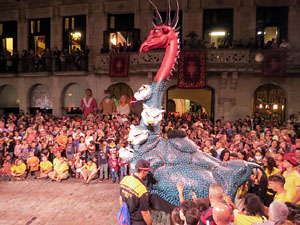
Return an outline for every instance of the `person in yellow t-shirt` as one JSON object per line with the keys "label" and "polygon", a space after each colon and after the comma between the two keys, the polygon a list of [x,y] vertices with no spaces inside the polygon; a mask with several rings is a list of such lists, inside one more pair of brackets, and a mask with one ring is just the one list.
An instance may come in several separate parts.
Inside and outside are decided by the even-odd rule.
{"label": "person in yellow t-shirt", "polygon": [[[276,167],[276,163],[274,158],[269,156],[269,158],[268,156],[264,162],[265,172],[268,178],[273,175],[277,174],[281,174],[281,170],[277,168]],[[265,203],[268,207],[273,201],[274,197],[276,193],[269,185],[268,187],[265,200]]]}
{"label": "person in yellow t-shirt", "polygon": [[11,167],[11,175],[13,179],[18,180],[25,180],[27,174],[26,171],[26,166],[22,159],[18,159],[14,162],[16,163]]}
{"label": "person in yellow t-shirt", "polygon": [[60,161],[56,164],[56,165],[53,172],[49,172],[48,176],[49,176],[50,179],[60,182],[63,180],[68,178],[69,176],[69,171],[68,173],[69,168],[68,164],[65,160],[64,157],[61,157],[57,159]]}
{"label": "person in yellow t-shirt", "polygon": [[291,194],[287,192],[288,191],[284,189],[285,179],[282,175],[273,175],[268,178],[269,185],[276,193],[276,195],[274,197],[274,201],[279,201],[284,203],[287,202],[291,202],[292,198]]}
{"label": "person in yellow t-shirt", "polygon": [[291,153],[286,153],[283,158],[283,165],[286,170],[283,174],[283,175],[285,179],[285,183],[284,187],[287,191],[287,192],[291,194],[292,198],[291,202],[296,204],[299,205],[300,205],[300,176],[297,170],[296,171],[296,167],[298,164],[296,157]]}
{"label": "person in yellow t-shirt", "polygon": [[87,183],[88,184],[95,176],[97,172],[98,171],[97,166],[92,160],[93,159],[89,159],[87,163],[82,167],[81,173],[84,179],[84,183]]}
{"label": "person in yellow t-shirt", "polygon": [[37,178],[37,179],[46,178],[47,178],[49,173],[51,172],[53,167],[52,163],[48,160],[46,156],[43,156],[42,158],[42,162],[40,162],[40,174]]}
{"label": "person in yellow t-shirt", "polygon": [[27,159],[27,166],[29,171],[31,175],[31,176],[35,176],[35,172],[38,171],[39,167],[39,163],[40,161],[38,157],[34,156],[34,152],[32,151],[28,153],[30,154],[29,155]]}
{"label": "person in yellow t-shirt", "polygon": [[245,204],[247,213],[246,214],[236,209],[234,211],[234,222],[238,225],[250,225],[253,223],[262,223],[265,219],[266,221],[266,215],[265,211],[264,206],[260,199],[257,195],[253,194],[247,194],[245,198]]}
{"label": "person in yellow t-shirt", "polygon": [[[59,162],[59,158],[62,157],[60,152],[58,152],[55,154],[55,158],[53,160],[53,167],[55,170],[56,166],[57,164],[58,166]],[[66,160],[65,156],[64,159],[65,160]]]}

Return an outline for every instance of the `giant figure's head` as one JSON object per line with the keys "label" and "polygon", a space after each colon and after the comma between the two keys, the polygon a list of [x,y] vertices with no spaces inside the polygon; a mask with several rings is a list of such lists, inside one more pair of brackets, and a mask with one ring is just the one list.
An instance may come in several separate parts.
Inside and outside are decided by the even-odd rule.
{"label": "giant figure's head", "polygon": [[179,19],[179,5],[178,0],[176,0],[177,7],[176,14],[173,20],[171,20],[171,2],[172,1],[168,0],[168,6],[167,17],[165,23],[163,23],[161,16],[157,8],[151,0],[148,0],[155,10],[156,15],[155,20],[155,22],[153,22],[153,28],[148,36],[147,40],[141,45],[140,49],[140,53],[142,52],[146,52],[152,49],[165,48],[166,48],[170,45],[170,41],[174,39],[177,43],[178,38],[178,34],[176,31],[176,27],[178,23]]}
{"label": "giant figure's head", "polygon": [[149,133],[148,135],[148,130],[142,129],[133,125],[131,125],[130,128],[130,130],[128,138],[128,143],[129,141],[132,145],[136,145],[143,144],[148,139]]}
{"label": "giant figure's head", "polygon": [[141,115],[143,119],[144,124],[147,126],[157,126],[162,119],[162,113],[166,111],[165,110],[161,110],[156,108],[150,107],[145,104],[143,104],[143,108],[144,108]]}
{"label": "giant figure's head", "polygon": [[151,86],[149,85],[144,85],[146,84],[142,85],[134,95],[135,99],[138,101],[148,100],[150,98],[151,94]]}

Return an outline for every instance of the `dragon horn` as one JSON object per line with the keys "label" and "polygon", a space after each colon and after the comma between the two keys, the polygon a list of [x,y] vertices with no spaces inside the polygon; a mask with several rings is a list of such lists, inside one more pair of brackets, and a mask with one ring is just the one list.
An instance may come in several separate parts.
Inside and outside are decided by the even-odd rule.
{"label": "dragon horn", "polygon": [[165,25],[170,26],[171,24],[171,1],[169,0],[168,1],[167,13],[166,18]]}
{"label": "dragon horn", "polygon": [[172,22],[171,26],[174,28],[177,26],[179,19],[179,4],[178,0],[176,0],[176,13],[173,21]]}
{"label": "dragon horn", "polygon": [[153,0],[148,0],[148,1],[152,6],[155,10],[156,12],[156,16],[158,16],[160,21],[159,20],[160,24],[157,25],[159,25],[163,24],[162,18],[160,14],[158,9],[152,1]]}

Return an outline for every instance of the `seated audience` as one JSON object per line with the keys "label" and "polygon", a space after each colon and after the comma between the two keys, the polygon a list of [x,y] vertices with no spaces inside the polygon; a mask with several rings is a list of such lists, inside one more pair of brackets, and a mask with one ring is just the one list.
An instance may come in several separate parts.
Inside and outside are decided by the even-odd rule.
{"label": "seated audience", "polygon": [[89,184],[91,180],[95,177],[98,171],[97,169],[97,165],[94,163],[92,159],[89,159],[87,163],[82,167],[81,171],[82,177],[83,175],[84,183],[85,183]]}
{"label": "seated audience", "polygon": [[31,176],[34,177],[35,177],[35,172],[39,170],[39,163],[40,161],[38,157],[34,156],[34,152],[29,152],[29,155],[27,159],[27,166]]}
{"label": "seated audience", "polygon": [[15,159],[15,163],[11,168],[11,175],[12,179],[21,181],[24,180],[25,180],[27,174],[26,170],[26,166],[22,159],[17,159],[16,161]]}
{"label": "seated audience", "polygon": [[48,177],[49,175],[49,178],[58,182],[62,182],[61,181],[68,178],[69,176],[69,168],[68,164],[65,160],[64,157],[59,157],[57,162],[54,167],[54,171],[53,172],[49,172]]}
{"label": "seated audience", "polygon": [[42,161],[40,163],[40,172],[39,176],[35,177],[38,179],[46,178],[48,177],[50,172],[52,171],[53,167],[52,163],[48,160],[46,156],[42,156]]}

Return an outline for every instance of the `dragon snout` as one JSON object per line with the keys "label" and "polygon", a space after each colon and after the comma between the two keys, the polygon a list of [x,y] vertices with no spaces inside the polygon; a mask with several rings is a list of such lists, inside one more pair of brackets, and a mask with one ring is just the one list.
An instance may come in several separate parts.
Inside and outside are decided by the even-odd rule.
{"label": "dragon snout", "polygon": [[147,43],[145,41],[141,46],[139,50],[140,53],[147,52],[149,51],[149,47]]}

